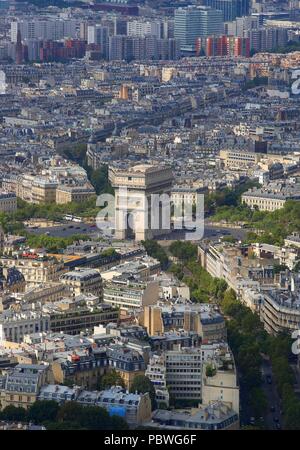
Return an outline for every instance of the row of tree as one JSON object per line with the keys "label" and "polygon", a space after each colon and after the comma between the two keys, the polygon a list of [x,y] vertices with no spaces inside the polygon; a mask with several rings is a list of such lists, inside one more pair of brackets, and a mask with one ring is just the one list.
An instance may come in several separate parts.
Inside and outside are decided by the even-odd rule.
{"label": "row of tree", "polygon": [[21,407],[16,407],[12,405],[5,407],[0,414],[0,420],[4,420],[18,422],[32,422],[38,425],[44,425],[49,430],[121,430],[128,429],[128,424],[123,418],[115,415],[110,416],[106,409],[95,406],[83,406],[78,403],[73,401],[60,404],[52,400],[46,401],[37,401],[31,405],[28,410]]}
{"label": "row of tree", "polygon": [[289,362],[289,358],[291,354],[292,342],[291,335],[287,332],[282,332],[277,335],[269,335],[264,329],[263,323],[260,321],[259,316],[237,300],[235,292],[230,289],[225,292],[224,298],[221,303],[222,312],[231,320],[227,320],[228,338],[229,344],[234,354],[240,377],[241,385],[241,389],[245,404],[250,404],[256,416],[260,416],[265,412],[267,405],[267,401],[264,392],[261,387],[262,379],[260,370],[263,354],[268,355],[272,365],[272,369],[278,391],[281,396],[284,422],[284,429],[300,429],[300,401],[294,390],[294,375]]}

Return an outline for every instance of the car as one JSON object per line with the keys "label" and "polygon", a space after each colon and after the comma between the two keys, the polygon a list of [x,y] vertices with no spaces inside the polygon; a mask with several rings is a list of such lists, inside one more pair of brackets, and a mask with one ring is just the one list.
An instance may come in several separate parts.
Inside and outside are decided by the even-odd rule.
{"label": "car", "polygon": [[275,412],[275,407],[273,406],[271,406],[270,410],[271,412]]}
{"label": "car", "polygon": [[69,228],[74,228],[74,226],[72,225],[70,225]]}
{"label": "car", "polygon": [[275,417],[273,418],[274,422],[278,423],[279,422],[279,418],[277,417]]}
{"label": "car", "polygon": [[255,422],[255,417],[251,417],[250,419],[250,423],[252,426]]}
{"label": "car", "polygon": [[272,377],[269,375],[267,375],[266,380],[267,378],[267,383],[270,384],[272,383]]}
{"label": "car", "polygon": [[281,428],[281,427],[280,423],[276,423],[276,429],[280,430]]}

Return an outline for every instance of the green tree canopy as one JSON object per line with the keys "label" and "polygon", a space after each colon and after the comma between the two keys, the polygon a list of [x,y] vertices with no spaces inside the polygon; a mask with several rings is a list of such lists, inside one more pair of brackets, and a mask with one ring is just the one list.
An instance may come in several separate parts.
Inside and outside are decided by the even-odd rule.
{"label": "green tree canopy", "polygon": [[45,421],[49,421],[51,422],[56,420],[59,409],[59,406],[57,402],[49,400],[50,401],[46,400],[47,401],[37,401],[31,405],[28,412],[28,416],[29,420],[31,420],[35,423],[39,424],[45,422]]}
{"label": "green tree canopy", "polygon": [[149,378],[143,375],[138,375],[134,378],[130,391],[133,393],[137,391],[139,393],[147,393],[148,391],[151,401],[152,409],[156,409],[156,402],[155,397],[156,399],[155,389],[153,384]]}

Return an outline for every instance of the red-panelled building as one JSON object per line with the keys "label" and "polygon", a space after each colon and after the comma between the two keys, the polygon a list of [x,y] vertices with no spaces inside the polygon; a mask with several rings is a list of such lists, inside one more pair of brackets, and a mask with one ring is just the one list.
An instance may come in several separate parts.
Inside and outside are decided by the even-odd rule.
{"label": "red-panelled building", "polygon": [[207,57],[220,56],[229,56],[240,57],[238,56],[250,57],[250,42],[249,38],[245,38],[232,36],[213,36],[205,38],[196,38],[196,55],[200,56],[203,51]]}

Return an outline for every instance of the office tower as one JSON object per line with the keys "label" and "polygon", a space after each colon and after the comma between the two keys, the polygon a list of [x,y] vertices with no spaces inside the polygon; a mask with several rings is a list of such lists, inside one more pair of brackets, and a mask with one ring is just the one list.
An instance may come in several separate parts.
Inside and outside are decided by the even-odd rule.
{"label": "office tower", "polygon": [[245,16],[249,14],[249,0],[204,0],[204,4],[214,9],[221,10],[223,13],[223,21],[233,21],[237,17]]}
{"label": "office tower", "polygon": [[114,35],[127,35],[127,20],[123,18],[117,17],[116,16],[113,20],[114,27],[113,34]]}
{"label": "office tower", "polygon": [[16,64],[22,64],[23,60],[23,49],[22,42],[21,33],[20,29],[18,29],[17,34],[16,51],[16,60],[15,58]]}
{"label": "office tower", "polygon": [[79,39],[87,41],[88,39],[88,23],[86,22],[81,22],[80,24]]}
{"label": "office tower", "polygon": [[199,9],[195,7],[191,6],[186,8],[179,8],[175,10],[174,23],[174,38],[180,41],[180,46],[181,50],[194,51],[195,42],[196,38],[200,36],[200,18]]}
{"label": "office tower", "polygon": [[91,25],[93,26],[88,26],[87,34],[87,38],[88,44],[91,44],[100,45],[100,51],[104,59],[108,58],[109,52],[109,31],[108,27],[106,27],[99,25]]}
{"label": "office tower", "polygon": [[199,36],[204,37],[214,35],[219,35],[224,33],[224,27],[222,11],[214,9],[207,7],[199,7],[200,15],[200,32]]}
{"label": "office tower", "polygon": [[194,51],[195,49],[196,38],[200,37],[204,37],[216,34],[223,34],[224,25],[223,24],[223,15],[222,11],[213,9],[209,7],[194,7],[180,8],[175,11],[174,38],[180,40],[181,50]]}

